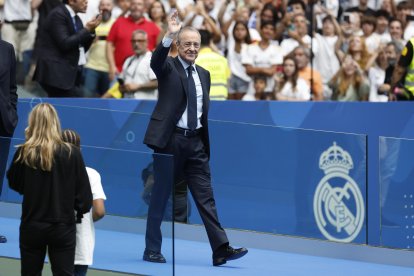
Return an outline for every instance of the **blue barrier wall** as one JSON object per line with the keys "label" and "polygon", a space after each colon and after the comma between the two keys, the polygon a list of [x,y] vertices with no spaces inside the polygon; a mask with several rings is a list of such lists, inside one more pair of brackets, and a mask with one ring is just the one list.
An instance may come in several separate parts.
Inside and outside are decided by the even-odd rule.
{"label": "blue barrier wall", "polygon": [[[380,245],[380,235],[379,180],[379,136],[414,138],[414,109],[412,103],[357,103],[311,102],[296,103],[280,102],[251,102],[226,101],[222,102],[212,102],[209,117],[211,122],[228,121],[308,129],[332,131],[367,135],[367,150],[368,154],[367,175],[367,239],[369,245]],[[144,134],[148,117],[154,106],[153,101],[84,99],[22,99],[19,103],[20,120],[14,138],[23,138],[27,120],[27,113],[33,105],[41,101],[47,101],[53,103],[57,106],[64,128],[73,128],[79,131],[83,139],[83,144],[107,147],[130,149],[141,151],[150,151],[141,142]],[[221,149],[212,144],[212,160],[211,164],[213,176],[219,166]],[[217,128],[211,127],[210,134],[214,140],[227,138]],[[65,108],[65,106],[73,106],[90,108],[86,113],[84,109]],[[116,114],[108,110],[117,110]]]}

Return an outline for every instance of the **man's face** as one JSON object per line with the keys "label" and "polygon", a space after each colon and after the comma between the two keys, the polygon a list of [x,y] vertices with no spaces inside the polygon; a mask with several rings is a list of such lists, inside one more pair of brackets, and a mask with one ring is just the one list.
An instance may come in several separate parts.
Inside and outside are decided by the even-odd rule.
{"label": "man's face", "polygon": [[113,3],[112,0],[102,0],[100,1],[99,10],[101,11],[103,10],[112,11],[113,7]]}
{"label": "man's face", "polygon": [[85,13],[87,9],[88,1],[86,0],[69,0],[69,6],[73,9],[75,13]]}
{"label": "man's face", "polygon": [[389,60],[395,60],[397,59],[397,55],[396,50],[394,46],[395,45],[387,45],[385,49],[385,54]]}
{"label": "man's face", "polygon": [[299,48],[294,51],[294,57],[296,61],[298,69],[300,70],[304,68],[308,65],[309,60],[305,53],[303,49]]}
{"label": "man's face", "polygon": [[307,34],[307,22],[306,18],[302,15],[298,15],[294,17],[294,23],[295,27],[299,34],[303,36]]}
{"label": "man's face", "polygon": [[144,7],[144,1],[142,0],[131,0],[130,11],[130,16],[134,19],[132,20],[137,20],[143,17]]}
{"label": "man's face", "polygon": [[180,57],[189,64],[193,64],[197,58],[200,47],[201,39],[199,33],[191,30],[187,30],[183,32],[182,32],[179,37],[177,43],[178,52]]}
{"label": "man's face", "polygon": [[133,35],[131,39],[132,48],[133,48],[135,55],[142,55],[146,53],[148,45],[147,35],[140,33]]}

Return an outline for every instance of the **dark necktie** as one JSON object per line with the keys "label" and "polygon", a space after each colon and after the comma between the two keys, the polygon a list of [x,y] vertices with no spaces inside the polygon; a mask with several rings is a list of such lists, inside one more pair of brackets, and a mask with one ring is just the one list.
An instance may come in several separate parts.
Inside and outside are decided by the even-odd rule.
{"label": "dark necktie", "polygon": [[77,33],[79,29],[79,27],[77,19],[78,16],[76,15],[72,17],[73,24],[74,28],[76,34]]}
{"label": "dark necktie", "polygon": [[196,129],[197,125],[197,97],[195,83],[192,75],[193,67],[194,66],[190,66],[187,68],[188,72],[188,105],[187,109],[188,121],[188,126],[190,130],[192,130]]}

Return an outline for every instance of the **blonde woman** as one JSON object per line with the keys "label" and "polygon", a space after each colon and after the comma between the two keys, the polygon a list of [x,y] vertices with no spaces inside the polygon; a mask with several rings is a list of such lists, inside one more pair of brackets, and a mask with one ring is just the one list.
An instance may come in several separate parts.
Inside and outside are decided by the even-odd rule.
{"label": "blonde woman", "polygon": [[341,67],[331,80],[329,83],[329,87],[333,90],[332,96],[332,100],[337,101],[367,101],[369,95],[370,87],[368,79],[365,77],[364,73],[357,62],[348,54],[344,59]]}
{"label": "blonde woman", "polygon": [[45,256],[47,250],[52,269],[54,275],[73,276],[76,238],[76,231],[75,222],[80,222],[83,214],[88,212],[92,205],[92,195],[87,173],[79,149],[64,142],[61,137],[61,128],[59,119],[55,108],[47,103],[41,103],[34,107],[29,115],[28,126],[25,131],[25,142],[18,146],[11,165],[7,173],[10,188],[23,195],[20,235],[21,275],[41,275]]}

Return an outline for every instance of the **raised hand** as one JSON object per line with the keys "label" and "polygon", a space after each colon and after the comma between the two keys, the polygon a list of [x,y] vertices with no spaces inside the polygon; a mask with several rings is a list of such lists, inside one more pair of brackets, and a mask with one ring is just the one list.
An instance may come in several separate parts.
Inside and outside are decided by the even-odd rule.
{"label": "raised hand", "polygon": [[167,19],[168,26],[166,35],[171,36],[175,35],[181,28],[182,24],[179,19],[178,12],[177,10],[173,10],[175,11],[171,12]]}

